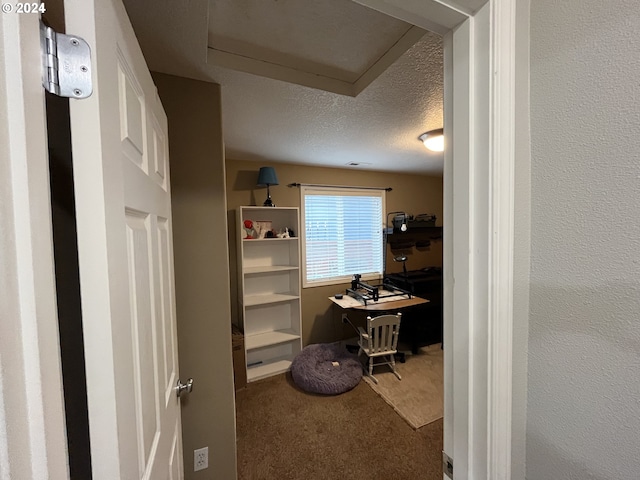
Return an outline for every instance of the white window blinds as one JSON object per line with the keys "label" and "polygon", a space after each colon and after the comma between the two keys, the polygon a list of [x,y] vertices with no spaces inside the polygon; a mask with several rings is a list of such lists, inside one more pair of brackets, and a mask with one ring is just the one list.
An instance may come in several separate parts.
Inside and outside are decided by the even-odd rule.
{"label": "white window blinds", "polygon": [[381,277],[383,269],[383,243],[384,191],[329,187],[313,187],[301,186],[301,199],[303,223],[302,241],[303,259],[303,286],[312,286],[349,282],[353,274],[361,274],[363,279]]}

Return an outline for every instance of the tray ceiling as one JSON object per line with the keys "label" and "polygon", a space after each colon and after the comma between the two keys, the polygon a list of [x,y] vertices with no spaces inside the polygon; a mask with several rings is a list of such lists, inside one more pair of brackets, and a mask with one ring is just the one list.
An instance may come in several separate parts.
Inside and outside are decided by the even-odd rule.
{"label": "tray ceiling", "polygon": [[124,0],[150,70],[217,83],[222,86],[224,142],[228,158],[318,165],[372,170],[442,175],[443,155],[428,152],[416,138],[425,131],[442,127],[443,91],[442,37],[347,0]]}
{"label": "tray ceiling", "polygon": [[424,30],[347,0],[269,0],[213,1],[209,2],[208,47],[208,63],[214,65],[348,95],[356,96],[411,46],[425,34]]}

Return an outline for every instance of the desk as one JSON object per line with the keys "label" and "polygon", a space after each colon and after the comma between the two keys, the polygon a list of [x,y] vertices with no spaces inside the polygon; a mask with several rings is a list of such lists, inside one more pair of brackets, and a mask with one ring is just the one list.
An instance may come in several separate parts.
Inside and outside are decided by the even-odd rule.
{"label": "desk", "polygon": [[[380,293],[381,298],[376,302],[372,301],[368,301],[366,305],[357,299],[345,294],[339,299],[334,296],[328,297],[333,303],[346,310],[351,309],[369,312],[388,312],[397,313],[398,310],[409,307],[429,303],[429,300],[411,295],[411,298],[406,294],[399,293],[395,295],[391,291],[381,290]],[[401,363],[405,361],[403,353],[399,352],[397,354]],[[347,317],[347,321],[357,332],[357,329]]]}
{"label": "desk", "polygon": [[370,311],[389,311],[396,310],[412,306],[428,303],[430,301],[419,297],[411,296],[404,294],[399,294],[392,296],[387,296],[394,293],[385,290],[381,290],[380,295],[386,295],[376,302],[372,301],[368,301],[366,305],[357,299],[345,294],[339,300],[334,296],[328,297],[332,302],[344,309],[354,309]]}

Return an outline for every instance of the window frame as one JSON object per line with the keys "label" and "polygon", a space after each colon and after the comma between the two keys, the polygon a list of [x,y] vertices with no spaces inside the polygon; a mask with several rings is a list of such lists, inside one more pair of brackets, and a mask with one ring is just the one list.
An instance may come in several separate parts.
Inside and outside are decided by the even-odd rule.
{"label": "window frame", "polygon": [[[386,213],[386,193],[385,189],[378,189],[362,187],[318,186],[300,185],[300,208],[301,220],[300,224],[301,254],[301,266],[302,288],[309,288],[323,286],[345,284],[350,284],[353,274],[362,274],[362,280],[368,281],[381,279],[384,273],[384,251],[385,247],[384,238],[384,233]],[[333,277],[320,280],[313,280],[309,281],[307,278],[307,252],[306,229],[306,207],[305,196],[310,195],[317,194],[329,196],[359,196],[380,197],[381,201],[380,236],[381,243],[380,254],[380,258],[381,272],[371,273],[354,272],[347,275]]]}

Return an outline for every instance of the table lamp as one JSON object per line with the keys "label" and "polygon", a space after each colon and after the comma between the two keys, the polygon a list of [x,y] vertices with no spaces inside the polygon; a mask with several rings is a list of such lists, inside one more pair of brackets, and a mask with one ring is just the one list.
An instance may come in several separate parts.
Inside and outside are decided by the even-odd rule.
{"label": "table lamp", "polygon": [[264,206],[275,207],[273,203],[271,198],[269,189],[270,185],[279,185],[278,179],[274,167],[261,167],[259,171],[257,186],[267,187],[267,198],[263,204]]}

